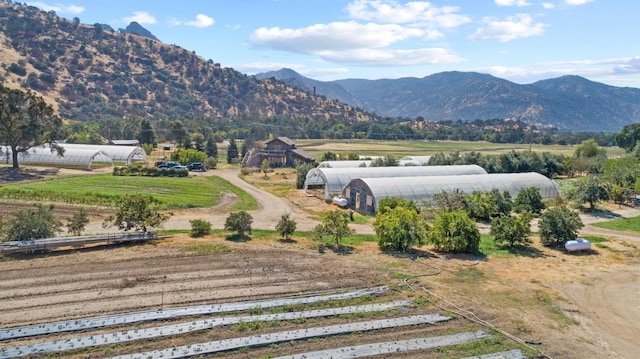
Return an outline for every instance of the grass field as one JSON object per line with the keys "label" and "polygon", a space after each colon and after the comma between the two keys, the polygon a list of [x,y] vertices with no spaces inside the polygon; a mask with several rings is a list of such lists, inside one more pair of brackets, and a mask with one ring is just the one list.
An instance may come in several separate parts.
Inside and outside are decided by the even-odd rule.
{"label": "grass field", "polygon": [[35,182],[10,184],[3,186],[0,190],[0,198],[89,204],[110,206],[115,204],[125,195],[129,193],[142,193],[153,196],[162,209],[170,209],[204,207],[211,207],[219,203],[223,194],[233,192],[241,199],[232,209],[237,210],[250,210],[257,209],[257,204],[254,198],[221,178],[214,176],[205,177],[201,176],[184,178],[150,177],[136,177],[114,176],[107,174],[86,176],[70,176]]}
{"label": "grass field", "polygon": [[640,232],[640,216],[635,217],[618,219],[604,222],[595,223],[592,225],[599,227],[607,229],[625,231],[636,232]]}
{"label": "grass field", "polygon": [[[463,152],[474,151],[489,154],[503,153],[511,151],[523,151],[548,152],[570,156],[575,152],[575,146],[527,144],[502,144],[485,142],[451,141],[404,141],[358,140],[332,140],[316,139],[314,140],[296,140],[297,147],[301,148],[313,155],[318,161],[326,151],[349,153],[356,153],[360,155],[377,156],[392,155],[398,159],[407,155],[433,155],[441,152],[446,153],[458,151]],[[620,156],[625,152],[617,147],[611,147],[607,149],[607,156]]]}

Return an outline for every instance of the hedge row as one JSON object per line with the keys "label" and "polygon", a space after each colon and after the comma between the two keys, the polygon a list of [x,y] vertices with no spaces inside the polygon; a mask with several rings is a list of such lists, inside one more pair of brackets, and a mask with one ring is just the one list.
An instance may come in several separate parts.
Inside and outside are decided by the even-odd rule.
{"label": "hedge row", "polygon": [[113,176],[136,176],[159,177],[188,177],[189,173],[186,169],[163,168],[140,166],[124,166],[122,167],[114,167],[113,172]]}

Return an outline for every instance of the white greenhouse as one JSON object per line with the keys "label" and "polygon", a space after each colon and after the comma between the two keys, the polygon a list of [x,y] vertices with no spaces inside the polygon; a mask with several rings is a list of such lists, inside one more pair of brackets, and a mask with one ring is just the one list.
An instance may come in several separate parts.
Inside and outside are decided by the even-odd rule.
{"label": "white greenhouse", "polygon": [[368,178],[393,177],[397,182],[399,177],[436,176],[470,175],[473,174],[488,174],[482,167],[475,165],[455,165],[453,166],[419,166],[397,167],[362,167],[340,168],[317,168],[313,171],[309,171],[306,178],[304,186],[304,191],[313,186],[320,186],[324,185],[324,199],[329,200],[334,196],[341,194],[344,187],[352,180],[358,178]]}
{"label": "white greenhouse", "polygon": [[444,191],[451,193],[455,190],[460,190],[467,195],[477,191],[489,192],[494,189],[501,191],[508,191],[514,199],[520,190],[532,187],[538,188],[543,199],[551,199],[560,195],[555,183],[543,175],[534,172],[524,173],[491,174],[471,175],[436,176],[405,177],[401,178],[366,178],[362,177],[354,179],[345,187],[342,194],[348,201],[347,206],[361,213],[371,215],[376,213],[379,201],[385,198],[398,197],[413,201],[420,206],[426,206],[433,196]]}
{"label": "white greenhouse", "polygon": [[[134,160],[146,160],[146,154],[142,148],[135,146],[119,146],[97,145],[69,144],[59,144],[64,150],[64,154],[60,156],[48,146],[36,147],[31,149],[27,152],[18,154],[18,164],[47,165],[66,168],[82,168],[90,170],[94,163],[113,166],[114,162],[118,162],[130,165]],[[3,162],[10,164],[12,163],[12,153],[10,148],[6,146],[0,146],[0,152]]]}
{"label": "white greenhouse", "polygon": [[401,166],[420,166],[427,165],[431,157],[432,156],[406,156],[401,158],[397,163]]}
{"label": "white greenhouse", "polygon": [[317,168],[344,168],[363,167],[367,167],[373,162],[370,160],[345,160],[343,161],[326,161],[320,162]]}

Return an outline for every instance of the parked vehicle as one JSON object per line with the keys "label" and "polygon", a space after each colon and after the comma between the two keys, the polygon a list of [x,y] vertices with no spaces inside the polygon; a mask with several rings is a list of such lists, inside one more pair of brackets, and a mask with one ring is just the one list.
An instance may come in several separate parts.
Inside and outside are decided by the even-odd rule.
{"label": "parked vehicle", "polygon": [[202,171],[202,172],[206,171],[206,168],[204,164],[202,163],[196,162],[189,164],[188,169],[191,171]]}
{"label": "parked vehicle", "polygon": [[174,162],[169,162],[158,165],[158,168],[173,168],[177,170],[180,169],[184,170],[188,170],[188,167],[186,166],[181,165],[180,163]]}

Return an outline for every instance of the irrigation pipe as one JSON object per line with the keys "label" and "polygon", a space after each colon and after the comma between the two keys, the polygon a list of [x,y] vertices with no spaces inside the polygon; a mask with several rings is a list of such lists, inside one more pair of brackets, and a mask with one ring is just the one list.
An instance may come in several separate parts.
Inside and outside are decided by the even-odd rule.
{"label": "irrigation pipe", "polygon": [[[510,339],[534,351],[538,351],[544,358],[553,359],[538,348],[534,348],[525,341],[500,329],[494,325],[480,318],[474,313],[468,310],[463,309],[451,302],[420,285],[420,289],[432,296],[446,303],[456,309],[447,308],[434,301],[431,302],[444,311],[449,311],[477,324],[481,325],[501,334]],[[418,275],[410,277],[404,280],[404,282],[413,292],[418,293],[418,292],[409,282],[410,280],[422,277],[437,275],[435,274],[426,274],[424,275]]]}

